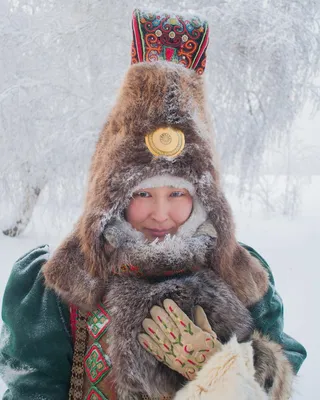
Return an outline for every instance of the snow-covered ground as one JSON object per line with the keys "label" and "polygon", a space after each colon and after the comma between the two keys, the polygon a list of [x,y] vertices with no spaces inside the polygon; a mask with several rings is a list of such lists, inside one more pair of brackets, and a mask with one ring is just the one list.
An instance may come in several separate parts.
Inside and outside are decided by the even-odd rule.
{"label": "snow-covered ground", "polygon": [[[275,276],[277,288],[283,299],[285,307],[285,331],[306,346],[309,355],[300,372],[295,385],[295,400],[304,399],[311,400],[319,398],[317,388],[319,376],[320,343],[319,339],[320,317],[318,306],[320,299],[319,283],[320,279],[319,260],[320,234],[320,177],[313,177],[310,185],[305,188],[303,196],[302,208],[299,216],[293,219],[288,219],[280,216],[266,217],[260,211],[244,205],[240,205],[238,199],[234,196],[229,196],[236,217],[238,238],[239,240],[252,246],[269,262]],[[56,245],[70,228],[60,230],[50,228],[51,224],[56,218],[45,203],[40,200],[32,221],[25,234],[18,238],[9,238],[0,234],[0,250],[2,267],[0,271],[0,299],[2,296],[11,267],[15,260],[30,249],[45,243]],[[4,385],[0,383],[0,396],[5,391]]]}

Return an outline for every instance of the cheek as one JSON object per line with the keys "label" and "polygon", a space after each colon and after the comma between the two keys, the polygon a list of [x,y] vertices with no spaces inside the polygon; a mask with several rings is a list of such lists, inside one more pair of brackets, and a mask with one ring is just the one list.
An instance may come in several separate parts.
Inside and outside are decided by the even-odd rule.
{"label": "cheek", "polygon": [[146,202],[143,202],[143,199],[136,199],[131,201],[126,211],[126,218],[129,223],[135,228],[139,226],[147,217],[149,212]]}
{"label": "cheek", "polygon": [[176,224],[180,225],[184,223],[189,217],[192,211],[193,201],[192,203],[192,198],[183,197],[180,201],[175,203],[174,206],[172,210],[171,217],[175,222]]}

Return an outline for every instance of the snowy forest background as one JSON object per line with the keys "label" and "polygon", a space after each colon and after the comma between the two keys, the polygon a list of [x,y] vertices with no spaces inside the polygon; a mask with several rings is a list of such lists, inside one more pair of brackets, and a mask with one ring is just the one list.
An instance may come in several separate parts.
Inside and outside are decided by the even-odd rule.
{"label": "snowy forest background", "polygon": [[0,0],[0,250],[3,266],[0,273],[0,295],[1,299],[13,261],[31,248],[44,243],[56,245],[72,227],[81,211],[88,167],[99,132],[112,105],[123,77],[130,63],[131,15],[135,7],[197,13],[204,16],[210,24],[210,38],[207,67],[205,72],[225,187],[237,221],[239,239],[253,246],[267,259],[273,270],[278,289],[285,303],[285,331],[307,346],[309,356],[301,371],[296,387],[295,399],[316,399],[319,341],[317,334],[319,313],[315,305],[319,300],[317,285],[320,275],[318,268],[318,250],[320,235],[320,139],[319,135],[320,117],[320,0],[230,0],[170,1],[50,0]]}

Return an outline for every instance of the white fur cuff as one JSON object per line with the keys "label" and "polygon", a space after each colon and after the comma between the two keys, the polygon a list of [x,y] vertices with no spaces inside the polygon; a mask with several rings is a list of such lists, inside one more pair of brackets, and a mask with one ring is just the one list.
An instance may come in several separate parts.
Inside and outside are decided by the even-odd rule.
{"label": "white fur cuff", "polygon": [[187,383],[185,387],[177,392],[173,400],[214,400],[218,399],[229,400],[266,400],[268,396],[254,379],[253,354],[251,343],[247,343],[239,344],[234,336],[228,343],[222,346],[222,350],[212,356],[204,367],[198,374],[195,380]]}

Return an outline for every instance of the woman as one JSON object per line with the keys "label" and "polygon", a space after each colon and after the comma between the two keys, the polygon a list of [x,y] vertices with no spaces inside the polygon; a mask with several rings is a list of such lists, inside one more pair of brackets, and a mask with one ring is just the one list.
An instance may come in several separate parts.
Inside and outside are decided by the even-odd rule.
{"label": "woman", "polygon": [[[135,11],[133,20],[134,36],[133,61],[140,61],[129,69],[116,103],[99,138],[91,166],[87,196],[84,210],[75,228],[49,258],[47,247],[38,248],[17,261],[7,287],[3,303],[4,332],[8,335],[1,351],[2,372],[9,387],[4,399],[65,399],[70,385],[70,399],[118,399],[155,397],[198,398],[215,398],[220,395],[237,398],[239,389],[244,398],[261,398],[284,399],[289,397],[293,374],[297,372],[306,355],[301,345],[283,333],[282,303],[274,288],[273,277],[267,265],[255,251],[238,243],[235,238],[233,218],[220,184],[210,119],[206,105],[203,78],[207,40],[207,24],[196,18],[185,21],[179,16],[157,15]],[[200,350],[207,341],[206,360],[193,371],[177,365],[184,357],[180,350],[192,352],[190,345]],[[166,335],[181,337],[175,327],[178,320],[189,327],[189,336],[183,335],[171,360],[161,351],[161,345],[171,346]],[[164,317],[171,331],[154,325]],[[212,380],[213,372],[219,370],[229,372]],[[226,360],[233,360],[233,368],[224,369]],[[164,61],[148,63],[157,56]],[[196,343],[189,343],[190,336],[197,337]],[[201,326],[196,327],[188,317]]]}

